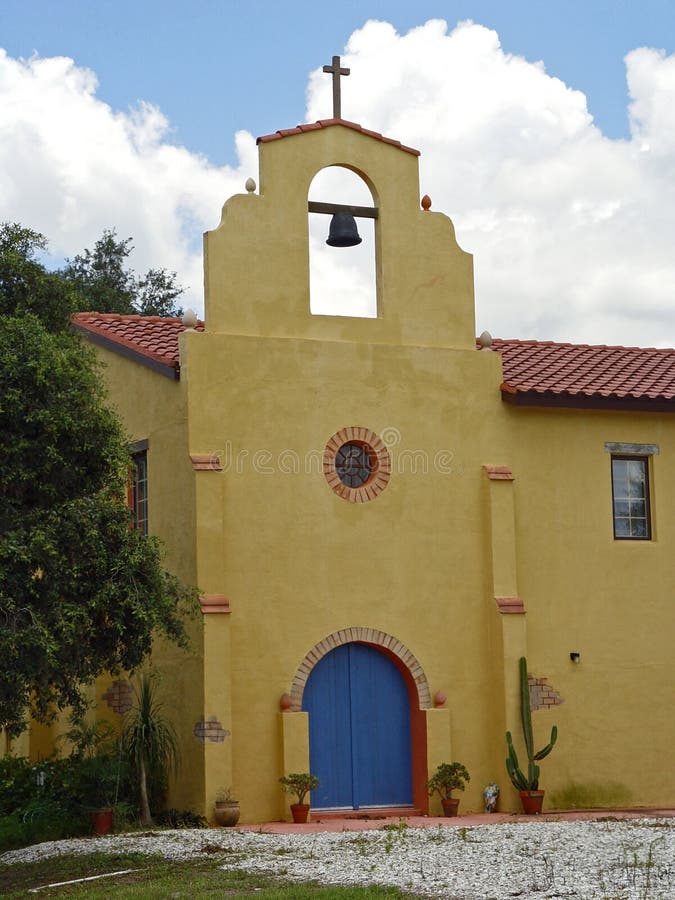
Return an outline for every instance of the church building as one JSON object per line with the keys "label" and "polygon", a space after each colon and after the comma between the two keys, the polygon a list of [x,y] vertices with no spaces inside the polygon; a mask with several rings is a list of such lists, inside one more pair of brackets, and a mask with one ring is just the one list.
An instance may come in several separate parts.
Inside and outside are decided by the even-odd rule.
{"label": "church building", "polygon": [[[259,182],[225,201],[219,226],[205,235],[205,321],[79,313],[73,326],[98,347],[110,399],[134,442],[136,524],[163,539],[169,570],[200,589],[202,617],[192,625],[194,653],[158,645],[153,658],[182,746],[182,768],[171,788],[170,805],[210,815],[217,790],[230,787],[241,804],[242,822],[276,821],[289,813],[277,779],[287,773],[312,771],[321,781],[311,798],[313,810],[440,813],[424,788],[439,763],[460,760],[472,774],[459,811],[482,811],[485,784],[499,783],[501,811],[521,809],[505,769],[507,728],[522,750],[518,660],[527,657],[536,745],[544,745],[555,723],[559,741],[540,767],[548,808],[590,798],[600,807],[675,805],[673,689],[675,602],[675,351],[475,337],[472,256],[458,246],[451,220],[419,195],[418,151],[342,118],[337,116],[259,137]],[[372,228],[376,311],[369,317],[316,314],[310,308],[308,215],[322,215],[340,254],[362,220]],[[365,183],[372,201],[362,208],[346,205],[338,195],[318,204],[307,199],[314,176],[329,167],[344,167]],[[123,712],[129,685],[106,678],[95,689],[100,710],[111,719]]]}

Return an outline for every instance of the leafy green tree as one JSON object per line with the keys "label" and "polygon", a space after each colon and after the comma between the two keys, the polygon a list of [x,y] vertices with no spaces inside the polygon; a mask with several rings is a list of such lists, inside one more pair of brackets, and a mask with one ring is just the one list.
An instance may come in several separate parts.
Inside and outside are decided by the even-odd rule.
{"label": "leafy green tree", "polygon": [[132,239],[118,240],[114,229],[105,231],[92,250],[87,249],[67,262],[62,274],[64,280],[73,290],[77,309],[109,313],[167,316],[181,316],[184,310],[174,302],[184,291],[176,282],[176,273],[152,269],[140,278],[127,268],[127,260],[133,250]]}
{"label": "leafy green tree", "polygon": [[74,306],[74,298],[71,286],[56,273],[50,273],[35,259],[39,253],[46,250],[47,242],[43,235],[15,223],[0,224],[0,316],[33,313],[38,316],[46,328],[58,331],[66,328]]}
{"label": "leafy green tree", "polygon": [[93,350],[62,325],[61,304],[65,294],[52,299],[51,288],[57,281],[33,258],[42,236],[10,225],[0,246],[0,386],[0,695],[0,725],[15,735],[24,728],[26,711],[46,722],[57,708],[73,707],[76,713],[85,710],[83,687],[105,671],[134,670],[147,658],[155,633],[187,647],[184,612],[196,608],[195,593],[163,569],[159,541],[130,528],[130,514],[124,501],[130,462],[124,433],[113,412],[107,406]]}

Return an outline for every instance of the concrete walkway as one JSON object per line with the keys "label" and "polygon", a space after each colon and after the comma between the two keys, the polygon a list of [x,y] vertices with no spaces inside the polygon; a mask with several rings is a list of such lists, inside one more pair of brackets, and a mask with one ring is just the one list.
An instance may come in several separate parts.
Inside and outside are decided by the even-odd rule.
{"label": "concrete walkway", "polygon": [[341,818],[331,817],[322,822],[320,814],[316,814],[313,821],[303,825],[286,822],[270,822],[254,824],[243,824],[236,826],[237,830],[273,834],[305,834],[325,832],[339,832],[376,830],[392,824],[397,825],[402,821],[412,828],[449,827],[468,827],[509,823],[610,820],[653,818],[675,818],[675,808],[640,807],[627,809],[557,810],[547,811],[537,816],[503,813],[486,814],[471,813],[454,817],[413,816],[405,817],[400,816],[356,818],[350,817]]}

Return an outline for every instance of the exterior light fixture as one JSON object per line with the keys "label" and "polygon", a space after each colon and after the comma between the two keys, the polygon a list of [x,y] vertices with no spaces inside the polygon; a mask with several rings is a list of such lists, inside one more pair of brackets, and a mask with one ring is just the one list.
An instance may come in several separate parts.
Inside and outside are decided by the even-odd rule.
{"label": "exterior light fixture", "polygon": [[580,653],[578,652],[570,652],[569,656],[571,661],[576,664],[580,664]]}

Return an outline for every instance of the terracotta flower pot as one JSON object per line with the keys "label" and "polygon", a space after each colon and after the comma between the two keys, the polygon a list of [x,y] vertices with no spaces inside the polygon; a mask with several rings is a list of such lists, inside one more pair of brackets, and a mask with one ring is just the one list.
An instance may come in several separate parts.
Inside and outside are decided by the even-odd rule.
{"label": "terracotta flower pot", "polygon": [[458,813],[459,799],[453,798],[441,798],[442,807],[443,805],[444,816],[449,817],[455,817]]}
{"label": "terracotta flower pot", "polygon": [[291,804],[290,807],[294,823],[302,824],[307,823],[310,808],[310,804]]}
{"label": "terracotta flower pot", "polygon": [[240,816],[240,807],[238,801],[216,801],[214,808],[214,817],[218,825],[225,827],[232,827],[236,825]]}
{"label": "terracotta flower pot", "polygon": [[112,808],[100,808],[93,810],[89,813],[93,834],[99,836],[107,835],[111,830],[113,822],[113,812]]}
{"label": "terracotta flower pot", "polygon": [[523,808],[525,814],[530,815],[540,814],[542,811],[544,796],[544,790],[530,790],[528,791],[521,791],[519,792]]}

